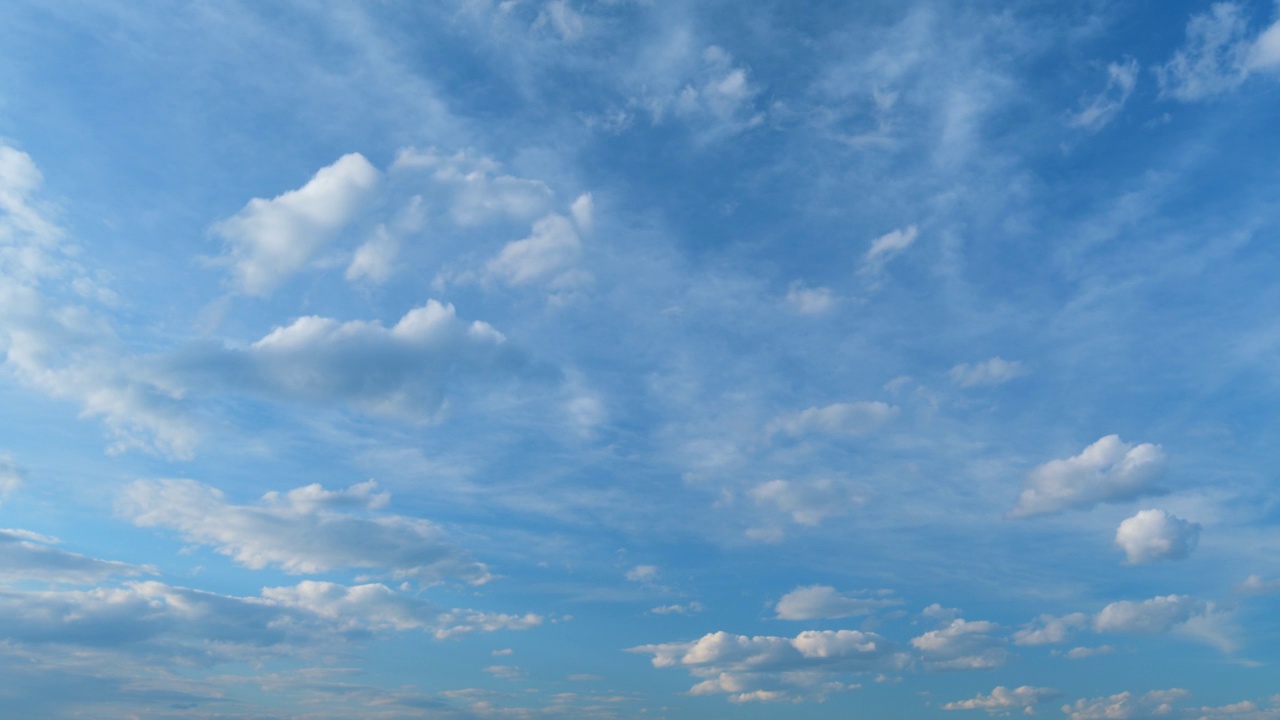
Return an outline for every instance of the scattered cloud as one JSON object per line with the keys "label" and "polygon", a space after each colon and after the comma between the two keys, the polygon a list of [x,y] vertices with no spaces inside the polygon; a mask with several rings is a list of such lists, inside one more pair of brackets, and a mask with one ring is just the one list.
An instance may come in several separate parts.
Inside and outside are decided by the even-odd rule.
{"label": "scattered cloud", "polygon": [[795,281],[789,287],[785,300],[789,307],[796,313],[801,315],[814,316],[824,314],[834,308],[837,302],[837,298],[832,290],[826,287],[818,287],[810,288],[800,281]]}
{"label": "scattered cloud", "polygon": [[796,413],[779,416],[768,425],[767,432],[770,436],[782,434],[794,437],[814,433],[838,436],[853,436],[862,435],[876,430],[897,416],[899,409],[880,401],[859,401],[851,403],[838,403],[822,407],[812,407]]}
{"label": "scattered cloud", "polygon": [[827,479],[809,481],[796,481],[774,480],[763,483],[750,489],[749,494],[758,505],[771,507],[790,516],[793,522],[808,527],[816,527],[829,517],[843,515],[865,504],[867,497],[865,490],[850,482]]}
{"label": "scattered cloud", "polygon": [[1124,443],[1114,434],[1100,439],[1086,448],[1079,455],[1066,459],[1051,461],[1032,470],[1011,514],[1014,518],[1061,512],[1068,509],[1089,509],[1101,503],[1119,502],[1154,493],[1164,471],[1164,454],[1160,446],[1147,443],[1136,445]]}
{"label": "scattered cloud", "polygon": [[1115,543],[1126,553],[1126,562],[1132,565],[1148,563],[1164,559],[1176,560],[1186,558],[1198,542],[1201,526],[1157,509],[1143,510],[1121,522],[1116,532]]}
{"label": "scattered cloud", "polygon": [[582,253],[581,240],[573,222],[558,213],[551,213],[534,223],[531,234],[526,238],[508,243],[486,266],[487,277],[515,286],[527,285],[535,283],[546,284],[555,289],[570,288],[583,283],[586,275],[574,269]]}
{"label": "scattered cloud", "polygon": [[1163,95],[1185,102],[1201,101],[1235,90],[1253,74],[1280,68],[1280,20],[1271,25],[1256,36],[1250,36],[1244,8],[1237,2],[1217,2],[1205,13],[1192,16],[1186,28],[1186,42],[1167,63],[1154,69]]}
{"label": "scattered cloud", "polygon": [[703,603],[696,601],[692,601],[685,604],[673,604],[655,607],[647,611],[651,614],[662,615],[690,615],[703,612],[706,608]]}
{"label": "scattered cloud", "polygon": [[394,175],[411,177],[419,173],[429,173],[433,183],[447,191],[446,201],[453,220],[460,226],[474,226],[502,220],[529,221],[547,211],[554,196],[553,190],[542,181],[514,176],[502,172],[502,164],[487,157],[475,157],[465,151],[446,156],[434,148],[423,149],[405,148],[398,153],[388,172]]}
{"label": "scattered cloud", "polygon": [[1003,640],[994,634],[1000,628],[997,624],[986,621],[969,621],[957,618],[941,629],[929,631],[911,640],[911,645],[920,652],[927,670],[968,670],[998,667],[1006,662],[1010,655]]}
{"label": "scattered cloud", "polygon": [[997,685],[988,696],[980,694],[971,699],[943,704],[943,710],[984,710],[993,715],[1000,715],[1015,711],[1020,711],[1025,714],[1032,714],[1035,706],[1061,695],[1059,691],[1049,688],[1041,688],[1029,686],[1023,686],[1012,689]]}
{"label": "scattered cloud", "polygon": [[1079,699],[1075,703],[1064,705],[1062,710],[1069,720],[1129,720],[1169,715],[1174,709],[1172,703],[1189,695],[1188,691],[1181,688],[1161,691],[1153,691],[1140,696],[1127,691],[1109,696],[1090,699]]}
{"label": "scattered cloud", "polygon": [[1012,636],[1016,645],[1038,645],[1062,643],[1073,633],[1088,626],[1089,622],[1088,616],[1082,613],[1075,613],[1060,617],[1049,615],[1041,615],[1034,624],[1018,631]]}
{"label": "scattered cloud", "polygon": [[1243,582],[1236,586],[1235,591],[1242,594],[1269,594],[1280,592],[1280,579],[1268,580],[1264,580],[1260,575],[1254,574],[1250,574]]}
{"label": "scattered cloud", "polygon": [[860,273],[871,280],[872,284],[878,284],[888,263],[916,242],[919,234],[917,225],[911,225],[904,228],[894,230],[873,240],[865,255]]}
{"label": "scattered cloud", "polygon": [[0,453],[0,503],[14,492],[22,487],[24,483],[24,474],[9,454]]}
{"label": "scattered cloud", "polygon": [[1095,647],[1086,647],[1082,646],[1072,648],[1065,653],[1066,658],[1073,660],[1083,659],[1091,657],[1112,654],[1117,651],[1112,645],[1102,645]]}
{"label": "scattered cloud", "polygon": [[308,266],[342,228],[348,224],[366,204],[381,175],[360,153],[351,153],[319,171],[301,188],[284,193],[270,200],[254,198],[235,216],[214,224],[212,232],[226,241],[229,247],[226,261],[231,265],[235,287],[249,295],[267,295],[291,276]]}
{"label": "scattered cloud", "polygon": [[310,574],[343,568],[382,570],[391,578],[413,578],[424,585],[454,578],[477,584],[490,580],[487,568],[448,540],[441,528],[423,519],[376,513],[388,503],[388,494],[379,492],[373,480],[341,490],[327,491],[316,483],[283,493],[269,492],[253,505],[239,505],[229,502],[221,491],[193,480],[136,481],[126,487],[118,504],[118,511],[139,526],[171,528],[188,542],[207,545],[247,567],[257,569],[273,565],[293,574]]}
{"label": "scattered cloud", "polygon": [[625,579],[635,582],[652,582],[658,577],[659,571],[657,567],[653,565],[639,565],[626,572]]}
{"label": "scattered cloud", "polygon": [[1139,73],[1139,63],[1132,57],[1121,63],[1110,63],[1107,67],[1107,84],[1101,92],[1091,98],[1082,99],[1078,111],[1068,114],[1066,121],[1067,125],[1095,132],[1106,126],[1119,114],[1136,86]]}
{"label": "scattered cloud", "polygon": [[984,361],[973,364],[959,364],[951,368],[948,372],[948,376],[954,384],[963,388],[1000,385],[1017,378],[1026,375],[1028,371],[1020,361],[1007,361],[997,356]]}
{"label": "scattered cloud", "polygon": [[29,580],[62,584],[93,584],[115,576],[155,575],[157,570],[149,566],[137,566],[115,561],[101,560],[55,548],[59,540],[28,531],[12,529],[0,529],[0,580],[8,582]]}
{"label": "scattered cloud", "polygon": [[901,605],[902,600],[879,593],[874,594],[866,591],[842,593],[830,586],[820,585],[811,585],[796,588],[779,599],[775,606],[776,618],[787,620],[831,619],[875,614],[878,610]]}

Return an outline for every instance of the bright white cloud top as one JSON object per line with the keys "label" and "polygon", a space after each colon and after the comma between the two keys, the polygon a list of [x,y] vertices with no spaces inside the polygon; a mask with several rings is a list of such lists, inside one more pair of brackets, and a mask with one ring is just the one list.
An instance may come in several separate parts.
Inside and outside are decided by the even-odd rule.
{"label": "bright white cloud top", "polygon": [[1280,363],[1279,215],[1280,7],[1264,0],[1003,4],[983,0],[832,3],[547,0],[302,3],[11,2],[0,8],[0,684],[1,715],[26,718],[702,720],[1008,717],[1280,720],[1275,676],[1280,659],[1280,515],[1275,491]]}

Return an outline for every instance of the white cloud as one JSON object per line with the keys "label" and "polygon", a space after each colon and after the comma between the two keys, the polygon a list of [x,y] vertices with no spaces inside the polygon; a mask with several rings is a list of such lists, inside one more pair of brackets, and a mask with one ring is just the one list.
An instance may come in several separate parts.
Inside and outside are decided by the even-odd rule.
{"label": "white cloud", "polygon": [[290,573],[308,574],[343,568],[383,569],[389,577],[412,578],[423,584],[453,578],[479,584],[490,579],[485,566],[474,561],[468,553],[449,542],[440,528],[423,519],[373,513],[387,503],[386,493],[378,493],[372,480],[340,491],[328,491],[315,484],[282,493],[270,492],[254,505],[238,505],[228,502],[221,491],[192,480],[137,481],[126,487],[118,505],[119,511],[139,526],[171,528],[179,532],[186,541],[210,546],[249,568],[276,566]]}
{"label": "white cloud", "polygon": [[1115,652],[1115,648],[1109,644],[1095,647],[1086,647],[1082,646],[1073,648],[1066,652],[1065,655],[1068,659],[1075,660],[1091,657],[1111,654]]}
{"label": "white cloud", "polygon": [[113,576],[134,576],[157,573],[151,566],[136,566],[121,562],[101,560],[62,550],[53,547],[59,540],[28,531],[12,529],[0,529],[0,579],[7,582],[29,580],[53,583],[80,584],[92,584]]}
{"label": "white cloud", "polygon": [[475,158],[462,151],[448,157],[431,148],[424,150],[407,148],[400,151],[390,169],[391,173],[404,175],[419,171],[429,171],[435,183],[449,189],[452,194],[449,202],[451,215],[456,223],[463,226],[470,226],[502,220],[528,221],[545,212],[553,196],[552,190],[543,182],[501,173],[502,165],[488,158]]}
{"label": "white cloud", "polygon": [[1109,124],[1119,113],[1127,101],[1137,83],[1139,68],[1137,60],[1130,58],[1122,63],[1110,63],[1107,68],[1108,81],[1106,87],[1089,101],[1082,100],[1080,110],[1067,116],[1066,122],[1069,126],[1084,128],[1094,133]]}
{"label": "white cloud", "polygon": [[516,614],[486,612],[464,609],[455,609],[441,614],[438,620],[438,628],[434,634],[440,640],[478,632],[493,632],[501,630],[524,630],[539,626],[543,623],[544,618],[534,613]]}
{"label": "white cloud", "polygon": [[1235,590],[1239,593],[1246,594],[1269,594],[1280,591],[1280,579],[1270,580],[1264,580],[1260,575],[1254,574],[1250,574],[1243,582],[1236,586]]}
{"label": "white cloud", "polygon": [[795,281],[790,285],[786,297],[786,301],[793,311],[801,315],[820,315],[829,311],[836,305],[836,297],[830,288],[824,287],[809,288],[802,281]]}
{"label": "white cloud", "polygon": [[0,501],[4,500],[11,494],[23,486],[24,482],[24,475],[11,456],[0,452]]}
{"label": "white cloud", "polygon": [[1100,439],[1086,448],[1078,455],[1067,459],[1053,460],[1032,470],[1011,516],[1022,517],[1060,512],[1069,509],[1089,509],[1101,503],[1118,502],[1153,493],[1164,471],[1164,455],[1160,446],[1146,443],[1138,445],[1126,444],[1115,434]]}
{"label": "white cloud", "polygon": [[655,607],[650,609],[648,613],[660,615],[689,615],[703,612],[706,608],[701,602],[695,601],[685,604],[674,604]]}
{"label": "white cloud", "polygon": [[1186,102],[1204,100],[1236,89],[1255,73],[1280,68],[1280,20],[1274,23],[1255,36],[1250,38],[1244,8],[1237,2],[1218,2],[1211,6],[1209,12],[1192,16],[1186,28],[1186,43],[1167,63],[1155,69],[1162,94]]}
{"label": "white cloud", "polygon": [[878,610],[903,604],[902,600],[881,595],[873,596],[866,592],[842,593],[830,586],[818,585],[811,585],[796,588],[779,599],[775,606],[775,611],[778,619],[791,620],[830,619],[874,614]]}
{"label": "white cloud", "polygon": [[508,347],[502,334],[484,322],[459,320],[453,307],[433,300],[408,312],[390,329],[375,321],[340,321],[311,315],[277,328],[248,347],[193,346],[173,356],[173,369],[194,383],[211,381],[272,397],[315,403],[344,403],[369,414],[419,421],[436,420],[446,401],[446,389],[465,378],[516,370],[524,361]]}
{"label": "white cloud", "polygon": [[514,286],[545,282],[553,287],[570,287],[583,281],[583,275],[572,271],[582,253],[581,241],[573,223],[562,215],[551,213],[534,223],[531,234],[526,238],[508,243],[486,266],[487,276]]}
{"label": "white cloud", "polygon": [[1089,623],[1088,616],[1082,613],[1074,613],[1061,617],[1057,617],[1050,615],[1041,615],[1037,620],[1037,624],[1030,625],[1014,633],[1013,638],[1016,645],[1037,645],[1052,644],[1064,642],[1077,630],[1087,627]]}
{"label": "white cloud", "polygon": [[860,272],[876,283],[889,262],[913,244],[918,239],[918,229],[916,225],[911,225],[905,228],[894,230],[873,240],[864,257],[864,263]]}
{"label": "white cloud", "polygon": [[1069,720],[1128,720],[1169,715],[1173,710],[1173,702],[1189,695],[1187,691],[1181,688],[1161,691],[1153,691],[1139,696],[1127,691],[1109,696],[1090,699],[1079,699],[1073,704],[1063,705],[1062,710]]}
{"label": "white cloud", "polygon": [[1160,596],[1141,602],[1121,601],[1108,604],[1093,618],[1093,627],[1096,632],[1102,633],[1161,634],[1187,622],[1196,616],[1205,614],[1209,609],[1205,602],[1188,596],[1169,595]]}
{"label": "white cloud", "polygon": [[518,667],[505,665],[492,665],[484,668],[484,672],[491,674],[496,678],[502,679],[513,680],[523,679],[526,675],[525,671]]}
{"label": "white cloud", "polygon": [[650,582],[656,579],[658,575],[658,567],[651,565],[639,565],[626,572],[626,579],[635,582]]}
{"label": "white cloud", "polygon": [[1002,384],[1027,374],[1025,366],[1019,361],[1007,361],[997,356],[971,365],[962,363],[951,368],[948,372],[948,376],[955,385],[965,388],[980,386],[994,386]]}
{"label": "white cloud", "polygon": [[796,413],[779,416],[765,428],[770,436],[780,433],[791,436],[798,436],[815,432],[833,435],[855,436],[872,432],[894,418],[899,412],[898,408],[879,401],[860,401],[851,403],[838,403],[822,407],[812,407]]}
{"label": "white cloud", "polygon": [[794,522],[803,526],[816,527],[829,517],[845,514],[865,504],[867,498],[864,490],[849,482],[821,479],[812,481],[794,481],[776,480],[765,482],[750,489],[749,494],[757,504],[772,507],[789,515]]}
{"label": "white cloud", "polygon": [[[680,667],[703,680],[690,689],[690,695],[727,694],[740,700],[765,699],[749,695],[758,691],[769,693],[786,693],[806,691],[820,694],[835,688],[829,686],[848,674],[888,672],[898,672],[909,665],[910,657],[884,638],[873,633],[850,630],[803,631],[793,638],[770,636],[747,636],[721,632],[708,634],[693,642],[648,645],[630,648],[630,652],[652,654],[654,668]],[[770,699],[781,699],[779,694]]]}
{"label": "white cloud", "polygon": [[587,30],[586,18],[569,6],[566,0],[552,0],[543,7],[534,23],[533,28],[548,27],[553,28],[558,35],[566,42],[572,42],[581,38]]}
{"label": "white cloud", "polygon": [[345,272],[345,278],[350,281],[364,280],[377,284],[382,283],[389,279],[394,272],[400,245],[399,240],[383,226],[379,226],[374,232],[373,236],[356,250]]}
{"label": "white cloud", "polygon": [[1059,691],[1049,688],[1041,688],[1029,686],[1023,686],[1012,689],[997,685],[988,696],[979,694],[972,699],[946,703],[942,708],[946,710],[984,710],[992,714],[1006,714],[1016,709],[1031,715],[1035,706],[1060,695]]}
{"label": "white cloud", "polygon": [[1198,542],[1201,526],[1177,517],[1158,509],[1143,510],[1121,522],[1116,532],[1115,543],[1125,551],[1127,564],[1144,564],[1163,559],[1185,559]]}
{"label": "white cloud", "polygon": [[348,224],[364,206],[381,175],[360,153],[351,153],[319,171],[301,188],[284,193],[270,200],[254,198],[235,216],[214,224],[212,231],[229,243],[229,258],[237,288],[250,295],[267,295],[292,275],[306,268],[342,228]]}
{"label": "white cloud", "polygon": [[927,632],[911,640],[911,645],[921,653],[926,669],[935,670],[966,670],[992,668],[1003,664],[1010,657],[1002,639],[993,635],[1000,627],[989,621],[967,621],[963,619],[956,619],[943,628]]}

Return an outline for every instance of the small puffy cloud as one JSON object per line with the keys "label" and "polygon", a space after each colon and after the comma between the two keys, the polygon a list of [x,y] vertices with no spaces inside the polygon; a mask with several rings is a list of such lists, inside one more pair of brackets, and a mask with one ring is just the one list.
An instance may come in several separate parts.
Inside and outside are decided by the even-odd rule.
{"label": "small puffy cloud", "polygon": [[776,616],[780,619],[789,620],[829,619],[875,614],[877,610],[902,605],[902,600],[881,595],[874,596],[864,591],[860,592],[841,593],[831,586],[812,585],[798,587],[780,598],[775,607]]}
{"label": "small puffy cloud", "polygon": [[1164,559],[1185,559],[1198,542],[1201,526],[1177,517],[1158,509],[1143,510],[1121,522],[1115,536],[1115,543],[1126,553],[1126,562],[1131,565],[1148,563]]}
{"label": "small puffy cloud", "polygon": [[872,432],[891,420],[900,412],[898,408],[879,401],[860,401],[851,403],[838,403],[822,407],[812,407],[799,412],[780,416],[772,421],[767,428],[768,435],[782,434],[795,437],[811,433],[820,433],[838,436],[855,436]]}
{"label": "small puffy cloud", "polygon": [[423,519],[375,513],[388,502],[386,494],[377,492],[373,480],[338,491],[328,491],[314,484],[283,493],[270,492],[252,506],[229,503],[221,491],[193,480],[136,481],[126,487],[118,504],[119,512],[140,526],[172,528],[188,542],[206,545],[248,567],[257,569],[273,565],[294,574],[308,574],[343,568],[382,569],[392,578],[412,578],[424,584],[455,577],[478,585],[490,579],[485,566],[474,561],[468,553],[449,542],[440,528]]}
{"label": "small puffy cloud", "polygon": [[1156,484],[1164,473],[1164,454],[1160,446],[1147,443],[1136,445],[1125,443],[1115,434],[1100,439],[1086,448],[1078,455],[1067,459],[1053,460],[1038,467],[1029,474],[1026,484],[1011,515],[1016,518],[1060,512],[1069,509],[1089,509],[1101,503],[1118,502],[1156,492]]}
{"label": "small puffy cloud", "polygon": [[943,706],[943,710],[984,710],[993,715],[1003,715],[1016,710],[1031,715],[1035,706],[1062,694],[1054,689],[1023,686],[1012,689],[997,685],[989,695],[979,694],[972,699],[947,703]]}
{"label": "small puffy cloud", "polygon": [[477,632],[493,632],[501,630],[525,630],[540,626],[544,621],[543,617],[534,613],[516,614],[487,612],[465,609],[455,609],[444,613],[437,620],[438,627],[433,634],[438,639],[445,639]]}
{"label": "small puffy cloud", "polygon": [[796,281],[790,285],[785,299],[788,306],[796,313],[802,315],[821,315],[832,309],[836,303],[836,298],[832,290],[826,287],[809,288],[802,281]]}
{"label": "small puffy cloud", "polygon": [[1139,63],[1132,57],[1121,63],[1110,63],[1107,68],[1108,81],[1104,89],[1098,94],[1089,99],[1082,100],[1080,110],[1068,115],[1066,121],[1069,126],[1082,128],[1094,132],[1100,130],[1112,121],[1124,106],[1136,85],[1139,73]]}
{"label": "small puffy cloud", "polygon": [[769,699],[782,699],[781,693],[805,692],[820,695],[834,689],[849,689],[839,681],[848,674],[899,672],[910,664],[910,657],[878,634],[849,630],[805,631],[792,638],[772,636],[747,636],[721,632],[712,633],[692,642],[636,646],[628,651],[653,655],[652,664],[658,668],[683,668],[701,681],[690,689],[690,695],[726,694],[732,700],[766,699],[752,693],[778,693]]}
{"label": "small puffy cloud", "polygon": [[918,239],[918,228],[915,224],[904,228],[894,230],[873,240],[864,257],[863,266],[860,272],[864,275],[876,280],[883,272],[888,263],[912,245]]}
{"label": "small puffy cloud", "polygon": [[1161,691],[1153,691],[1140,696],[1127,691],[1110,696],[1088,699],[1079,699],[1075,703],[1064,705],[1062,710],[1069,720],[1130,720],[1168,715],[1173,712],[1173,702],[1188,696],[1189,692],[1183,689],[1173,689]]}
{"label": "small puffy cloud", "polygon": [[1210,609],[1205,602],[1188,596],[1170,595],[1157,597],[1141,602],[1121,601],[1108,604],[1093,618],[1093,629],[1101,634],[1105,632],[1148,635],[1165,633],[1177,626],[1184,624],[1196,616],[1203,615]]}
{"label": "small puffy cloud", "polygon": [[997,624],[986,621],[968,621],[958,618],[943,628],[927,632],[911,640],[911,644],[922,656],[926,669],[935,670],[965,670],[990,668],[1002,665],[1010,657],[1003,640],[994,634],[1000,628]]}
{"label": "small puffy cloud", "polygon": [[771,507],[789,515],[794,522],[802,526],[817,527],[825,518],[844,514],[866,503],[865,490],[849,482],[825,479],[810,481],[796,481],[774,480],[763,483],[752,488],[748,493],[758,505]]}
{"label": "small puffy cloud", "polygon": [[1265,580],[1259,575],[1255,574],[1251,574],[1241,583],[1235,587],[1236,592],[1243,594],[1269,594],[1280,592],[1280,579],[1269,580]]}
{"label": "small puffy cloud", "polygon": [[1095,647],[1086,647],[1082,646],[1073,648],[1066,652],[1065,655],[1068,659],[1074,660],[1083,659],[1096,656],[1112,654],[1116,651],[1114,647],[1110,645],[1104,645]]}
{"label": "small puffy cloud", "polygon": [[247,347],[196,345],[176,355],[170,363],[176,373],[193,381],[211,381],[263,395],[304,402],[344,403],[369,414],[419,421],[433,421],[446,402],[446,388],[466,378],[515,371],[525,361],[509,348],[503,335],[485,322],[458,319],[454,306],[430,300],[423,306],[409,311],[391,328],[372,321],[344,321],[309,315],[273,331]]}
{"label": "small puffy cloud", "polygon": [[709,124],[709,132],[716,135],[738,131],[755,126],[763,120],[762,115],[753,112],[753,101],[760,91],[751,83],[748,68],[735,64],[731,54],[718,46],[711,45],[702,52],[702,67],[697,73],[697,77],[686,84],[672,97],[657,99],[650,107],[655,110],[655,118],[660,118],[664,109],[678,117]]}
{"label": "small puffy cloud", "polygon": [[651,608],[648,612],[652,614],[661,615],[689,615],[699,613],[706,609],[702,602],[695,601],[685,604],[673,604]]}
{"label": "small puffy cloud", "polygon": [[543,182],[504,174],[500,164],[488,158],[476,158],[464,152],[446,156],[433,149],[407,148],[400,151],[390,169],[392,174],[405,175],[427,172],[435,184],[449,190],[452,194],[449,200],[451,214],[455,222],[464,227],[498,220],[528,221],[545,212],[554,196],[552,190]]}
{"label": "small puffy cloud", "polygon": [[1088,616],[1082,613],[1075,613],[1060,617],[1049,615],[1041,615],[1036,622],[1014,633],[1013,639],[1016,645],[1036,645],[1053,644],[1065,642],[1075,631],[1087,627],[1089,623]]}
{"label": "small puffy cloud", "polygon": [[10,455],[0,453],[0,501],[2,501],[15,491],[24,485],[24,474]]}
{"label": "small puffy cloud", "polygon": [[1199,720],[1216,720],[1220,718],[1226,720],[1280,720],[1280,695],[1275,695],[1268,701],[1255,702],[1248,700],[1215,707],[1200,707],[1195,710],[1199,715]]}
{"label": "small puffy cloud", "polygon": [[547,284],[555,288],[565,288],[580,284],[584,276],[574,268],[582,253],[581,241],[574,223],[560,214],[551,213],[534,223],[531,234],[526,238],[508,243],[486,266],[486,276],[512,286],[518,286],[539,283]]}
{"label": "small puffy cloud", "polygon": [[1250,35],[1244,8],[1237,2],[1219,2],[1213,4],[1207,13],[1195,15],[1188,22],[1185,43],[1168,62],[1155,69],[1162,95],[1186,102],[1205,100],[1236,89],[1254,74],[1280,68],[1280,20],[1274,23],[1255,36]]}
{"label": "small puffy cloud", "polygon": [[525,671],[517,666],[501,665],[493,665],[484,668],[484,672],[488,673],[499,679],[516,680],[523,679],[526,675]]}
{"label": "small puffy cloud", "polygon": [[258,198],[251,200],[239,213],[214,225],[211,231],[228,243],[228,258],[237,288],[250,295],[267,295],[292,275],[305,268],[325,247],[340,230],[353,220],[370,196],[381,175],[360,153],[352,153],[323,168],[301,188],[289,191],[269,200]]}
{"label": "small puffy cloud", "polygon": [[379,226],[371,237],[356,250],[345,272],[345,278],[349,281],[365,281],[376,284],[382,283],[389,279],[394,272],[400,245],[399,240],[383,226]]}
{"label": "small puffy cloud", "polygon": [[49,583],[92,584],[114,576],[136,576],[146,574],[155,574],[155,569],[148,566],[136,566],[121,562],[97,559],[51,547],[58,543],[57,539],[22,530],[12,529],[0,529],[0,580],[6,581],[35,580]]}
{"label": "small puffy cloud", "polygon": [[994,386],[1002,384],[1027,374],[1025,366],[1020,361],[1007,361],[997,356],[984,361],[973,364],[959,364],[951,368],[948,372],[948,376],[955,385],[964,388],[980,386]]}
{"label": "small puffy cloud", "polygon": [[651,565],[638,565],[626,573],[626,579],[636,582],[650,582],[656,579],[658,575],[658,567]]}

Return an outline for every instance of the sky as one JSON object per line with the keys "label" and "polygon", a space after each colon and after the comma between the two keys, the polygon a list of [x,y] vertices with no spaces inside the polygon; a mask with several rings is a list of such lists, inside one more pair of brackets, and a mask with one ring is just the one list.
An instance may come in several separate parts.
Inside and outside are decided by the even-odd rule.
{"label": "sky", "polygon": [[0,5],[0,707],[21,718],[766,720],[991,718],[1280,720],[1280,283],[1280,5],[1269,0],[997,1],[390,0],[10,0]]}

